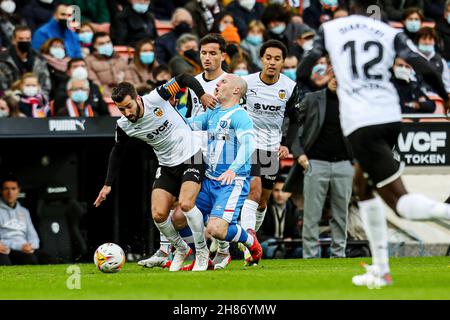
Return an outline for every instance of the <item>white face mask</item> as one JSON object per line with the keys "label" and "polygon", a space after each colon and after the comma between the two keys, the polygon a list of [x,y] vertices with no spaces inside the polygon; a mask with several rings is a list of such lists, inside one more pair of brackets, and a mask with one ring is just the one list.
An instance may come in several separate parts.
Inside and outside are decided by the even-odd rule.
{"label": "white face mask", "polygon": [[409,82],[411,77],[411,73],[412,73],[411,69],[404,67],[394,67],[394,74],[397,79],[403,80]]}
{"label": "white face mask", "polygon": [[216,5],[217,1],[218,0],[201,0],[202,4],[205,6],[210,8]]}
{"label": "white face mask", "polygon": [[9,116],[9,112],[6,110],[0,110],[0,118],[5,118]]}
{"label": "white face mask", "polygon": [[239,0],[239,4],[243,7],[250,11],[254,8],[256,0]]}
{"label": "white face mask", "polygon": [[302,47],[305,52],[308,51],[312,50],[313,49],[313,45],[314,41],[312,40],[308,40],[303,43]]}
{"label": "white face mask", "polygon": [[65,55],[65,50],[63,48],[57,47],[51,47],[50,49],[50,53],[54,58],[59,59],[64,59]]}
{"label": "white face mask", "polygon": [[0,7],[3,11],[9,14],[15,13],[14,12],[16,8],[16,5],[14,1],[11,0],[1,1]]}
{"label": "white face mask", "polygon": [[88,77],[88,72],[86,68],[81,66],[76,68],[72,71],[72,75],[71,78],[77,80],[86,80]]}
{"label": "white face mask", "polygon": [[38,87],[34,86],[25,86],[23,90],[24,95],[28,97],[35,97],[38,93]]}

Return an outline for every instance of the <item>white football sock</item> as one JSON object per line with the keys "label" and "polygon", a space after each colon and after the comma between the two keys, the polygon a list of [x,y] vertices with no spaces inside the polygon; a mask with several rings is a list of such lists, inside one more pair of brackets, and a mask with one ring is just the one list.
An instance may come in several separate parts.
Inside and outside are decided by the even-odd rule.
{"label": "white football sock", "polygon": [[167,220],[163,222],[159,223],[154,222],[156,223],[155,224],[159,230],[169,241],[176,249],[187,250],[188,245],[185,242],[181,237],[174,227],[171,220],[171,219],[170,215]]}
{"label": "white football sock", "polygon": [[160,246],[159,250],[165,253],[165,254],[169,254],[170,252],[170,247],[171,245],[169,241],[165,235],[160,232]]}
{"label": "white football sock", "polygon": [[228,254],[229,252],[229,242],[222,240],[217,240],[218,242],[218,247],[219,245],[218,251],[219,253]]}
{"label": "white football sock", "polygon": [[246,199],[248,200],[245,200],[244,204],[241,210],[241,222],[240,220],[241,227],[245,230],[250,229],[255,230],[256,222],[256,212],[259,205],[258,203],[252,200]]}
{"label": "white football sock", "polygon": [[433,218],[444,219],[450,219],[450,205],[445,203],[441,203],[431,199],[423,195],[419,194],[406,194],[400,198],[397,204],[397,212],[402,216],[408,219],[413,220],[424,220]]}
{"label": "white football sock", "polygon": [[385,215],[383,202],[378,196],[377,198],[358,202],[364,229],[368,238],[372,254],[373,265],[378,266],[382,275],[389,273],[389,263],[387,223]]}
{"label": "white football sock", "polygon": [[263,223],[265,216],[265,215],[267,211],[267,206],[263,211],[257,210],[256,211],[256,218],[255,231],[258,232],[260,228]]}
{"label": "white football sock", "polygon": [[187,222],[192,232],[196,250],[199,251],[204,250],[207,246],[204,234],[204,225],[203,216],[200,210],[195,206],[191,210],[187,212],[182,213],[186,216]]}

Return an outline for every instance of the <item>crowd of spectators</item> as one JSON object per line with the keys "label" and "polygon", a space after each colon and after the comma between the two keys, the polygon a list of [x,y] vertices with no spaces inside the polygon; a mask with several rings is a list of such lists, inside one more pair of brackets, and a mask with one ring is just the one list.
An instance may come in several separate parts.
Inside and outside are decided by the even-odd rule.
{"label": "crowd of spectators", "polygon": [[[79,115],[92,116],[111,114],[108,108],[109,96],[112,88],[121,81],[128,81],[139,87],[142,92],[147,92],[162,82],[156,78],[162,72],[162,80],[183,72],[195,75],[202,72],[198,46],[199,39],[209,33],[220,33],[227,40],[227,55],[223,68],[240,76],[261,70],[259,50],[264,41],[275,39],[282,41],[290,51],[282,72],[301,85],[301,99],[307,93],[325,88],[328,81],[325,58],[319,60],[313,70],[296,70],[305,52],[312,48],[314,35],[323,22],[349,15],[348,0],[176,0],[172,1],[154,0],[97,0],[93,1],[71,0],[0,0],[0,96],[4,105],[0,117],[43,117],[63,115],[75,116]],[[412,0],[403,1],[381,0],[382,19],[405,32],[442,76],[450,93],[450,74],[447,62],[450,58],[450,1]],[[402,107],[405,113],[438,112],[427,84],[416,77],[413,69],[403,61],[393,71],[393,80],[400,93]]]}

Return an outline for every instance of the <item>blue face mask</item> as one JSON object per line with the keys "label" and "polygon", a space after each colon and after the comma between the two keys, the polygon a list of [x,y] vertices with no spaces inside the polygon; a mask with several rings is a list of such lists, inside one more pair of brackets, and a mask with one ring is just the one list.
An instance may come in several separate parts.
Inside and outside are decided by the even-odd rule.
{"label": "blue face mask", "polygon": [[315,73],[320,75],[323,76],[325,75],[327,67],[327,65],[323,64],[318,64],[314,66],[312,70],[312,73]]}
{"label": "blue face mask", "polygon": [[412,33],[415,33],[419,31],[421,27],[421,21],[419,20],[408,20],[405,22],[405,26],[408,31]]}
{"label": "blue face mask", "polygon": [[75,90],[77,91],[73,91],[71,95],[71,99],[76,103],[83,103],[87,101],[88,99],[88,94],[86,91],[82,90]]}
{"label": "blue face mask", "polygon": [[91,44],[93,39],[93,36],[94,34],[90,32],[83,32],[78,34],[79,41],[85,44]]}
{"label": "blue face mask", "polygon": [[143,14],[147,12],[149,7],[149,3],[144,4],[140,3],[134,3],[132,6],[134,11],[136,11],[138,13]]}
{"label": "blue face mask", "polygon": [[50,49],[50,53],[54,58],[58,59],[62,59],[64,58],[66,54],[64,49],[59,47],[51,47]]}
{"label": "blue face mask", "polygon": [[419,43],[418,49],[423,53],[426,55],[430,56],[434,54],[435,52],[435,50],[434,45],[420,45]]}
{"label": "blue face mask", "polygon": [[241,69],[239,70],[235,70],[233,73],[238,76],[240,77],[248,75],[250,73],[246,70]]}
{"label": "blue face mask", "polygon": [[140,59],[143,64],[148,65],[153,63],[155,55],[154,52],[141,52],[140,55]]}
{"label": "blue face mask", "polygon": [[278,35],[283,33],[285,31],[286,27],[285,23],[281,24],[277,26],[270,29],[270,31],[274,33],[274,34],[278,34]]}
{"label": "blue face mask", "polygon": [[249,35],[251,34],[247,35],[246,40],[253,45],[258,45],[262,44],[263,40],[263,39],[262,35]]}
{"label": "blue face mask", "polygon": [[114,51],[114,49],[112,43],[108,43],[108,44],[101,45],[97,47],[97,49],[98,53],[105,56],[110,57],[113,55]]}
{"label": "blue face mask", "polygon": [[285,69],[282,73],[291,79],[291,80],[296,81],[296,68],[288,68],[290,69]]}

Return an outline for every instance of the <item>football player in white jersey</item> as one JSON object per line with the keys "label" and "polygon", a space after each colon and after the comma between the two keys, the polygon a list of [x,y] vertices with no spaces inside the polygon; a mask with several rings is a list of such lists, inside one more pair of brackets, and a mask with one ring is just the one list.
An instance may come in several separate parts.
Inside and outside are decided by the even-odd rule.
{"label": "football player in white jersey", "polygon": [[138,95],[134,86],[126,82],[120,83],[113,91],[111,97],[123,116],[117,121],[116,132],[116,141],[110,156],[106,181],[94,204],[97,208],[110,192],[112,183],[119,169],[121,156],[125,150],[124,146],[129,138],[137,138],[152,146],[159,162],[151,197],[152,210],[152,216],[158,228],[176,249],[173,260],[170,267],[170,271],[179,271],[185,259],[192,251],[174,228],[169,212],[177,199],[192,231],[196,250],[196,263],[192,271],[204,271],[208,268],[209,253],[204,236],[204,226],[202,214],[195,205],[195,201],[200,189],[205,169],[200,143],[194,136],[190,128],[168,100],[181,90],[180,88],[187,86],[195,90],[204,105],[210,107],[214,107],[217,99],[205,92],[194,77],[187,75],[180,75],[154,90],[143,98]]}
{"label": "football player in white jersey", "polygon": [[[298,115],[298,90],[296,82],[281,73],[287,54],[287,48],[278,40],[269,40],[263,44],[260,50],[260,55],[263,66],[262,71],[243,77],[248,86],[246,97],[246,109],[253,121],[257,148],[252,159],[252,177],[250,194],[245,202],[241,212],[241,224],[243,228],[258,231],[263,222],[267,207],[267,203],[279,170],[279,160],[289,156],[289,149],[297,134],[299,128]],[[285,139],[283,141],[283,125],[286,115],[289,119],[289,125]],[[246,257],[250,256],[246,249],[240,246],[245,252]]]}
{"label": "football player in white jersey", "polygon": [[430,199],[418,194],[409,194],[402,183],[401,176],[403,165],[394,160],[392,149],[396,143],[400,132],[402,118],[398,94],[391,82],[391,69],[397,55],[407,61],[439,94],[448,106],[449,99],[442,80],[405,34],[376,19],[367,16],[374,11],[378,2],[373,0],[351,0],[352,15],[325,23],[321,26],[314,42],[314,48],[304,58],[299,66],[299,70],[310,70],[319,57],[328,54],[336,76],[338,85],[337,91],[340,102],[340,114],[343,133],[349,138],[357,163],[355,182],[360,202],[359,206],[364,226],[369,240],[373,258],[373,266],[366,266],[366,273],[353,277],[352,282],[359,286],[378,287],[392,284],[389,267],[387,227],[383,204],[380,198],[375,196],[374,191],[400,216],[410,219],[450,218],[450,206]]}

